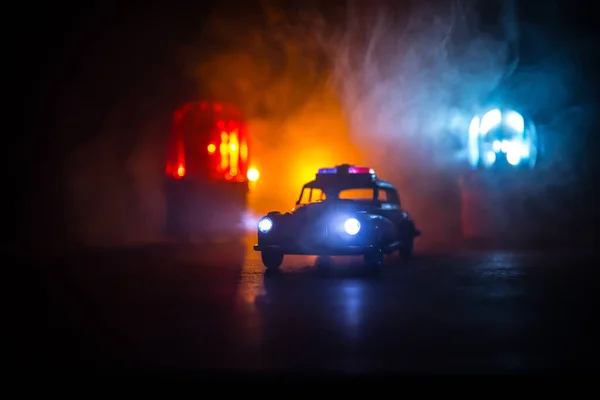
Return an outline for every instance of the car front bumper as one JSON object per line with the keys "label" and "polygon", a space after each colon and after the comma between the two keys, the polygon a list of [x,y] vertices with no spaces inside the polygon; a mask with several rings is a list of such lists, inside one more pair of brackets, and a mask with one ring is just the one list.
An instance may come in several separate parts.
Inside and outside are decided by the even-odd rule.
{"label": "car front bumper", "polygon": [[305,248],[297,246],[269,245],[259,246],[261,245],[255,245],[253,250],[262,252],[267,251],[271,251],[289,255],[306,255],[329,256],[340,256],[361,255],[375,250],[377,248],[373,245],[362,245],[330,246],[323,245],[319,246],[312,246],[309,248]]}

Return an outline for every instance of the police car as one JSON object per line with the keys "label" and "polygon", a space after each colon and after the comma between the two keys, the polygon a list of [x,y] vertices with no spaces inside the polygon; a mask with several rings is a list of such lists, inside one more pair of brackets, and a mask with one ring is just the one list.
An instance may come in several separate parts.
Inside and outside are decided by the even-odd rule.
{"label": "police car", "polygon": [[414,239],[421,234],[411,217],[402,207],[397,189],[389,182],[379,179],[373,169],[345,164],[330,168],[319,169],[314,180],[304,185],[294,208],[289,212],[284,213],[272,211],[258,221],[258,241],[253,250],[261,252],[262,262],[268,270],[278,269],[281,265],[285,255],[311,255],[324,256],[363,255],[366,266],[375,269],[382,265],[384,255],[398,251],[403,258],[412,256]]}

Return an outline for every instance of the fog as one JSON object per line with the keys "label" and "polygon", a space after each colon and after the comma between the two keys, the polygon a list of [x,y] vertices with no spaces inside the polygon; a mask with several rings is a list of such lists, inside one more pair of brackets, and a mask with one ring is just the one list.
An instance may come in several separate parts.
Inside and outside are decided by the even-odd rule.
{"label": "fog", "polygon": [[[252,22],[229,19],[226,11],[214,13],[206,32],[219,43],[227,43],[223,50],[194,66],[194,78],[214,96],[241,103],[251,119],[251,131],[255,138],[254,161],[262,172],[262,180],[250,198],[256,215],[274,209],[289,209],[297,197],[301,184],[312,179],[317,168],[343,162],[368,164],[399,187],[404,205],[425,233],[421,242],[433,243],[456,240],[461,232],[459,177],[467,169],[465,152],[468,126],[471,119],[494,96],[503,98],[498,88],[511,80],[520,79],[521,84],[516,87],[526,101],[536,104],[552,90],[554,104],[545,104],[555,110],[565,98],[562,66],[533,65],[534,72],[515,79],[518,62],[515,49],[519,33],[515,12],[510,3],[497,2],[495,29],[482,30],[480,2],[352,2],[322,10],[304,7],[301,11],[285,12],[273,2],[262,6],[267,27],[256,28]],[[501,190],[521,191],[530,181],[516,188],[505,185]]]}
{"label": "fog", "polygon": [[[246,6],[243,12],[225,3],[213,12],[195,39],[172,45],[182,69],[176,73],[193,81],[201,98],[230,102],[242,108],[250,122],[252,164],[261,171],[261,179],[251,193],[251,220],[267,210],[292,208],[302,184],[311,179],[318,168],[344,162],[368,165],[399,187],[403,203],[424,233],[423,241],[433,244],[460,238],[459,176],[467,170],[465,145],[469,123],[475,112],[500,101],[524,108],[535,119],[544,147],[538,170],[494,191],[520,193],[519,202],[529,201],[537,209],[547,209],[544,215],[556,216],[559,205],[541,199],[550,190],[559,191],[562,184],[573,183],[577,174],[572,167],[584,144],[576,138],[587,110],[584,104],[575,103],[573,92],[581,87],[576,70],[557,46],[548,52],[552,38],[538,33],[535,26],[529,27],[530,49],[538,58],[524,66],[517,56],[516,40],[525,29],[517,24],[514,8],[498,6],[492,24],[482,20],[481,1],[351,2],[332,2],[325,10],[302,3],[303,7],[283,9],[276,1]],[[60,162],[64,185],[65,222],[76,242],[91,245],[161,240],[165,204],[161,194],[166,138],[172,105],[165,101],[169,79],[145,79],[144,86],[130,90],[144,101],[132,102],[130,96],[114,102],[92,115],[81,101],[91,94],[75,85],[66,87],[59,126],[66,131],[93,129],[97,134],[76,144]]]}
{"label": "fog", "polygon": [[510,72],[509,41],[478,32],[475,2],[409,2],[405,8],[394,8],[391,2],[382,2],[370,8],[357,2],[349,5],[345,28],[324,41],[335,57],[332,79],[341,96],[351,126],[350,133],[353,142],[365,150],[371,165],[399,186],[406,207],[413,215],[424,232],[423,241],[447,241],[460,237],[459,195],[456,184],[459,174],[465,167],[465,139],[474,106],[497,87],[503,77]]}

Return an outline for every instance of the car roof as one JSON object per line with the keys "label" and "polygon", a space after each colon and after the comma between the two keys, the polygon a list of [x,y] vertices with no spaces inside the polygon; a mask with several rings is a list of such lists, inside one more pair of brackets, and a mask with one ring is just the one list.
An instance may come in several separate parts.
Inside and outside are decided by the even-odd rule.
{"label": "car roof", "polygon": [[328,188],[345,190],[343,189],[372,189],[377,188],[397,190],[393,184],[387,181],[379,179],[365,180],[343,179],[334,179],[326,181],[318,180],[314,180],[305,184],[303,188]]}

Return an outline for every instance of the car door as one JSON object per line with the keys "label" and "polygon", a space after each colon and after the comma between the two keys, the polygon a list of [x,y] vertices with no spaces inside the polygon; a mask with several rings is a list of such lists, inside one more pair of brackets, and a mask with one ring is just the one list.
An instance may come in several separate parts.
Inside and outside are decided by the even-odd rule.
{"label": "car door", "polygon": [[403,237],[405,236],[407,228],[408,215],[402,208],[399,196],[396,190],[391,188],[378,188],[378,199],[381,205],[381,215],[384,216],[394,223],[398,232],[398,236]]}

